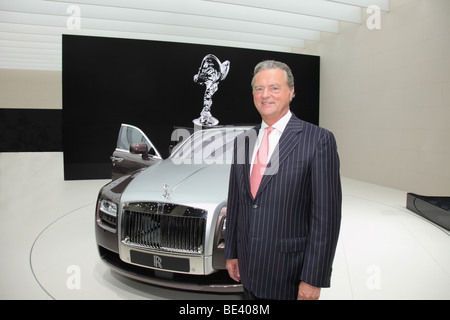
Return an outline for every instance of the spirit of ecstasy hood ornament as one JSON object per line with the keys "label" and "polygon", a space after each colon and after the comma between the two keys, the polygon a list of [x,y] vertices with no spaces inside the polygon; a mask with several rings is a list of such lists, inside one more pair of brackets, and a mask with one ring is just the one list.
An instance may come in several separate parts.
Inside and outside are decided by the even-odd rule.
{"label": "spirit of ecstasy hood ornament", "polygon": [[165,193],[163,194],[163,198],[168,199],[170,197],[169,188],[170,185],[166,184],[163,184],[163,188]]}
{"label": "spirit of ecstasy hood ornament", "polygon": [[219,123],[217,119],[213,117],[210,111],[213,103],[212,98],[213,95],[218,89],[219,82],[225,79],[230,69],[230,62],[226,61],[222,63],[214,54],[208,54],[203,59],[197,74],[193,77],[195,82],[206,87],[204,97],[203,109],[200,114],[200,118],[193,120],[194,124],[202,126],[213,126]]}

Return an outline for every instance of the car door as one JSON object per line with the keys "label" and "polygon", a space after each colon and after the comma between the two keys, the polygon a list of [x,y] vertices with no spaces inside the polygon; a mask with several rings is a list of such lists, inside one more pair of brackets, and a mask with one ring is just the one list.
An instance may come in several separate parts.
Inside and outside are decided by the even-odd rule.
{"label": "car door", "polygon": [[134,126],[127,124],[122,124],[118,136],[116,148],[111,157],[110,157],[112,165],[112,178],[113,180],[119,177],[139,169],[153,165],[161,161],[162,157],[154,146],[142,130]]}

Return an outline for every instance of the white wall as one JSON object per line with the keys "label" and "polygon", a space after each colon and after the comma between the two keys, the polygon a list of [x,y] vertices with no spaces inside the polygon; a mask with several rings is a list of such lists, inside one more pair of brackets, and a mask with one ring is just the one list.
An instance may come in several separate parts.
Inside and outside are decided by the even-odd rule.
{"label": "white wall", "polygon": [[391,0],[391,12],[381,14],[381,30],[368,30],[365,18],[362,25],[345,26],[339,35],[330,37],[319,46],[321,61],[321,126],[332,130],[337,138],[341,160],[341,172],[343,176],[417,193],[450,196],[450,0]]}
{"label": "white wall", "polygon": [[6,69],[0,69],[0,108],[7,109],[62,109],[62,71],[57,71],[20,70]]}

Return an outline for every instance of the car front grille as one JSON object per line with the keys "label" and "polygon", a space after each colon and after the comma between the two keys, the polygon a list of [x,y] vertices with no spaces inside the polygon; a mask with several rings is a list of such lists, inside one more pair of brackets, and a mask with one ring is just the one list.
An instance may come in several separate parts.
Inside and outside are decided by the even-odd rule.
{"label": "car front grille", "polygon": [[122,225],[122,242],[127,245],[172,252],[194,254],[203,254],[204,248],[206,221],[207,211],[200,209],[180,205],[165,203],[129,203],[124,206]]}

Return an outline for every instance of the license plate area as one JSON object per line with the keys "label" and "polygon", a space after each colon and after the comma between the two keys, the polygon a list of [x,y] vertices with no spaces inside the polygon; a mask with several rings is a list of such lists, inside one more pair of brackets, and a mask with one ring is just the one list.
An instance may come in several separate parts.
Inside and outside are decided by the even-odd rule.
{"label": "license plate area", "polygon": [[130,258],[132,263],[144,266],[155,269],[167,270],[172,271],[178,272],[189,273],[190,269],[190,262],[188,258],[173,257],[151,253],[143,252],[134,250],[130,250]]}

